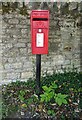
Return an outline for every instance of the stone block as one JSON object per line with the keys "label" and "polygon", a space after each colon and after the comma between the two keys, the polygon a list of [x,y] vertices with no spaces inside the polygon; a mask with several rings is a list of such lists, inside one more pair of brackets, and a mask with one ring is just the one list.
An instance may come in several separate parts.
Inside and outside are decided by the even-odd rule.
{"label": "stone block", "polygon": [[21,56],[26,55],[27,55],[28,51],[27,52],[27,48],[20,48],[20,55],[23,55]]}
{"label": "stone block", "polygon": [[[25,38],[27,39],[23,38],[22,40],[20,35],[19,37],[21,39],[18,39],[17,40],[17,41],[23,43],[27,43],[29,38]],[[18,37],[19,36],[13,36],[16,38],[18,38]]]}
{"label": "stone block", "polygon": [[31,54],[32,52],[32,50],[30,49],[28,49],[28,54]]}
{"label": "stone block", "polygon": [[18,24],[22,25],[26,25],[26,19],[20,19],[20,23]]}
{"label": "stone block", "polygon": [[6,85],[12,82],[12,80],[6,79],[2,79],[4,80],[0,81],[0,85],[5,84]]}
{"label": "stone block", "polygon": [[20,73],[14,73],[16,72],[12,73],[7,73],[7,74],[6,78],[8,79],[12,79],[10,80],[15,79],[21,78],[20,77]]}
{"label": "stone block", "polygon": [[11,29],[6,29],[5,33],[9,35],[9,34],[13,36],[14,35],[18,36],[19,34],[21,37],[21,33],[19,29],[17,28],[9,28]]}
{"label": "stone block", "polygon": [[12,67],[13,69],[12,64],[8,63],[7,62],[4,66],[5,71],[6,70],[9,70],[10,69],[11,71]]}
{"label": "stone block", "polygon": [[18,49],[13,47],[13,48],[8,51],[5,50],[3,53],[3,56],[6,57],[14,57],[19,56],[19,50]]}
{"label": "stone block", "polygon": [[7,43],[5,46],[6,49],[10,48],[9,49],[13,47],[12,43]]}
{"label": "stone block", "polygon": [[69,5],[69,10],[73,10],[77,9],[77,2],[71,2]]}
{"label": "stone block", "polygon": [[78,6],[78,11],[82,13],[82,1],[81,1]]}
{"label": "stone block", "polygon": [[0,58],[0,59],[2,62],[4,64],[8,62],[8,58],[7,57],[4,57]]}
{"label": "stone block", "polygon": [[65,60],[64,63],[64,65],[70,65],[71,63],[71,61],[69,60]]}
{"label": "stone block", "polygon": [[60,42],[49,42],[49,51],[52,52],[57,52],[59,50],[59,46]]}
{"label": "stone block", "polygon": [[8,62],[11,63],[17,62],[16,61],[16,59],[11,57],[12,58],[8,58]]}
{"label": "stone block", "polygon": [[28,26],[26,25],[22,25],[18,24],[17,23],[16,28],[23,29],[28,29]]}
{"label": "stone block", "polygon": [[18,62],[20,63],[13,63],[12,66],[14,69],[21,69],[22,67],[22,63]]}
{"label": "stone block", "polygon": [[20,62],[23,63],[28,61],[29,59],[29,57],[27,56],[20,56],[15,58],[16,60],[16,62]]}
{"label": "stone block", "polygon": [[33,66],[31,62],[26,62],[23,64],[23,68],[26,68],[27,70],[30,69],[31,70]]}
{"label": "stone block", "polygon": [[29,79],[27,78],[32,78],[33,76],[33,72],[22,72],[21,74],[21,78],[25,79],[23,78],[27,79],[25,78]]}
{"label": "stone block", "polygon": [[3,66],[1,62],[0,64],[0,71],[4,70],[3,69]]}
{"label": "stone block", "polygon": [[8,23],[11,24],[18,24],[19,22],[19,20],[15,18],[11,19],[9,19]]}
{"label": "stone block", "polygon": [[25,47],[26,47],[26,44],[24,43],[18,43],[14,45],[14,46],[19,48],[20,46],[20,48]]}
{"label": "stone block", "polygon": [[55,55],[57,56],[53,57],[53,65],[63,65],[64,63],[64,56],[60,55]]}
{"label": "stone block", "polygon": [[11,69],[9,70],[14,69],[14,70],[17,69],[21,69],[22,67],[22,63],[6,63],[4,66],[5,70],[7,70]]}
{"label": "stone block", "polygon": [[27,34],[28,34],[28,30],[26,29],[21,29],[21,31],[22,35]]}

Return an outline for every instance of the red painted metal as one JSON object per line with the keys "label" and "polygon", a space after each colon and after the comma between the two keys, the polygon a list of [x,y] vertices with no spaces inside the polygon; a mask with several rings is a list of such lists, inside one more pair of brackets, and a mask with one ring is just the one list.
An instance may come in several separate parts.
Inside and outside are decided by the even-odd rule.
{"label": "red painted metal", "polygon": [[31,42],[32,54],[48,54],[48,39],[49,25],[49,11],[47,10],[33,10],[31,13]]}

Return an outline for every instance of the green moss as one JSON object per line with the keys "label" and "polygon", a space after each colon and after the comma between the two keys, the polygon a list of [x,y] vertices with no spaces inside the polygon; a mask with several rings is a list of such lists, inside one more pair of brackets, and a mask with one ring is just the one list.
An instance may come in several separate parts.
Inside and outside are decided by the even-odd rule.
{"label": "green moss", "polygon": [[2,14],[7,13],[9,13],[10,9],[10,7],[6,6],[3,5],[2,8]]}
{"label": "green moss", "polygon": [[61,5],[61,9],[60,9],[62,14],[69,14],[69,4],[66,4],[66,5],[62,7]]}
{"label": "green moss", "polygon": [[20,9],[20,14],[25,15],[29,15],[27,11],[27,8],[25,7],[23,8],[22,6]]}
{"label": "green moss", "polygon": [[[2,14],[8,13],[9,15],[10,11],[12,12],[16,11],[16,7],[15,6],[11,6],[9,3],[6,5],[2,4]],[[23,15],[29,15],[27,11],[27,10],[26,6],[19,8],[19,13]]]}

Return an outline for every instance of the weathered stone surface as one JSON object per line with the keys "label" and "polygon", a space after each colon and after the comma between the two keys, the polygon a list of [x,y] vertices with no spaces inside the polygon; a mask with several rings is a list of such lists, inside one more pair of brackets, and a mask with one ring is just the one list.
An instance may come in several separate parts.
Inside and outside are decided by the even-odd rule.
{"label": "weathered stone surface", "polygon": [[30,61],[28,62],[28,61],[23,64],[23,68],[27,68],[27,70],[30,69],[30,71],[32,67],[32,63]]}
{"label": "weathered stone surface", "polygon": [[6,63],[4,66],[5,69],[12,69],[12,64],[10,64]]}
{"label": "weathered stone surface", "polygon": [[57,52],[58,51],[60,42],[49,42],[49,47],[51,52]]}
{"label": "weathered stone surface", "polygon": [[77,9],[77,2],[71,2],[69,5],[69,10],[73,10]]}
{"label": "weathered stone surface", "polygon": [[21,33],[19,29],[13,28],[8,29],[6,30],[6,34],[16,35],[20,34],[18,35],[21,35]]}
{"label": "weathered stone surface", "polygon": [[15,18],[11,19],[13,18],[9,19],[8,23],[11,24],[18,24],[19,22],[19,20]]}
{"label": "weathered stone surface", "polygon": [[[17,23],[16,28],[23,29],[28,29],[28,26],[26,25],[22,25],[18,24]],[[29,24],[29,26],[30,26],[30,25]]]}
{"label": "weathered stone surface", "polygon": [[20,63],[13,63],[12,66],[14,69],[22,69],[22,63],[18,62]]}
{"label": "weathered stone surface", "polygon": [[21,56],[26,55],[24,56],[28,55],[28,53],[27,48],[20,48],[20,54]]}
{"label": "weathered stone surface", "polygon": [[27,78],[27,79],[31,77],[32,79],[33,75],[33,72],[24,72],[22,73],[21,74],[21,78]]}
{"label": "weathered stone surface", "polygon": [[16,59],[11,57],[9,59],[8,57],[8,62],[11,63],[17,62],[16,61]]}
{"label": "weathered stone surface", "polygon": [[1,62],[0,65],[0,72],[3,71],[3,66]]}
{"label": "weathered stone surface", "polygon": [[16,72],[12,73],[7,73],[6,77],[7,79],[11,79],[12,81],[12,79],[16,79],[20,78],[20,73],[14,73]]}
{"label": "weathered stone surface", "polygon": [[69,60],[65,60],[64,63],[66,65],[70,65],[71,63],[71,61]]}
{"label": "weathered stone surface", "polygon": [[[9,14],[4,14],[2,17],[2,41],[0,37],[0,61],[2,61],[2,65],[0,63],[1,68],[3,68],[3,83],[7,83],[15,80],[26,80],[30,77],[33,77],[35,73],[36,65],[36,55],[32,55],[31,44],[31,40],[30,23],[30,19],[26,16],[19,14],[19,10],[17,13],[17,11]],[[70,12],[65,14],[57,13],[57,9],[55,12],[52,12],[51,6],[49,4],[50,12],[50,17],[49,36],[49,54],[47,55],[42,55],[42,74],[46,72],[46,71],[52,74],[54,69],[55,70],[61,72],[62,72],[61,67],[62,64],[65,68],[70,67],[72,68],[73,62],[78,68],[79,70],[80,66],[80,58],[81,40],[81,33],[82,33],[80,29],[81,27],[81,17],[74,18],[74,16],[71,16]],[[76,10],[76,12],[75,14],[81,11],[80,7],[81,9],[80,3],[78,3],[78,10],[77,7],[77,3],[75,2],[71,3],[69,3],[69,10],[72,11]],[[64,9],[66,5],[66,3],[62,3],[62,9]]]}
{"label": "weathered stone surface", "polygon": [[21,32],[23,35],[28,33],[28,30],[26,29],[21,29]]}
{"label": "weathered stone surface", "polygon": [[6,57],[15,57],[19,55],[19,50],[17,48],[13,48],[8,51],[5,50],[3,53],[3,56]]}
{"label": "weathered stone surface", "polygon": [[13,63],[9,64],[11,63],[6,63],[4,66],[6,70],[9,69],[21,69],[22,67],[22,63]]}
{"label": "weathered stone surface", "polygon": [[[20,35],[19,38],[17,40],[18,42],[23,43],[27,43],[29,38],[24,39],[24,37],[22,40]],[[14,38],[17,38],[18,36],[14,36]]]}
{"label": "weathered stone surface", "polygon": [[13,46],[17,47],[21,47],[19,48],[26,47],[26,44],[24,43],[18,43]]}
{"label": "weathered stone surface", "polygon": [[5,45],[5,49],[9,49],[13,47],[12,43],[9,43]]}
{"label": "weathered stone surface", "polygon": [[0,37],[0,42],[1,44],[2,40]]}
{"label": "weathered stone surface", "polygon": [[82,1],[81,1],[78,6],[78,11],[81,12],[82,12]]}

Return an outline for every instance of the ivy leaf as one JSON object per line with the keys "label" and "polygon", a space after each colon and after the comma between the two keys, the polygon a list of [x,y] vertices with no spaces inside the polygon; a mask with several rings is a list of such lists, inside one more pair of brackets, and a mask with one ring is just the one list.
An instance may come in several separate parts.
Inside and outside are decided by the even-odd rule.
{"label": "ivy leaf", "polygon": [[50,110],[47,111],[49,116],[50,115],[52,114],[52,111]]}
{"label": "ivy leaf", "polygon": [[29,98],[28,101],[28,105],[32,104],[33,102],[33,98]]}
{"label": "ivy leaf", "polygon": [[43,102],[45,101],[45,96],[46,95],[42,94],[40,95],[41,99],[40,101]]}
{"label": "ivy leaf", "polygon": [[54,110],[50,109],[47,111],[48,115],[56,116],[55,115],[55,114]]}
{"label": "ivy leaf", "polygon": [[63,102],[65,104],[69,103],[66,101],[68,100],[63,99],[62,103]]}
{"label": "ivy leaf", "polygon": [[60,106],[62,105],[62,102],[60,98],[56,97],[56,99],[55,99],[57,104]]}
{"label": "ivy leaf", "polygon": [[19,99],[22,101],[24,101],[24,97],[20,95],[19,94]]}
{"label": "ivy leaf", "polygon": [[69,95],[61,95],[62,98],[65,98]]}
{"label": "ivy leaf", "polygon": [[20,90],[20,93],[23,97],[25,95],[25,91],[24,90]]}
{"label": "ivy leaf", "polygon": [[57,96],[54,96],[56,102],[60,107],[63,103],[66,104],[67,104],[67,100],[65,99],[67,96],[68,95],[64,95],[60,93],[59,93],[57,94],[55,95]]}
{"label": "ivy leaf", "polygon": [[46,86],[44,86],[42,87],[44,91],[47,91],[48,89],[48,87]]}
{"label": "ivy leaf", "polygon": [[52,98],[54,96],[54,92],[53,91],[49,93],[50,98]]}
{"label": "ivy leaf", "polygon": [[52,83],[51,87],[57,89],[55,88],[59,88],[58,87],[56,83]]}

